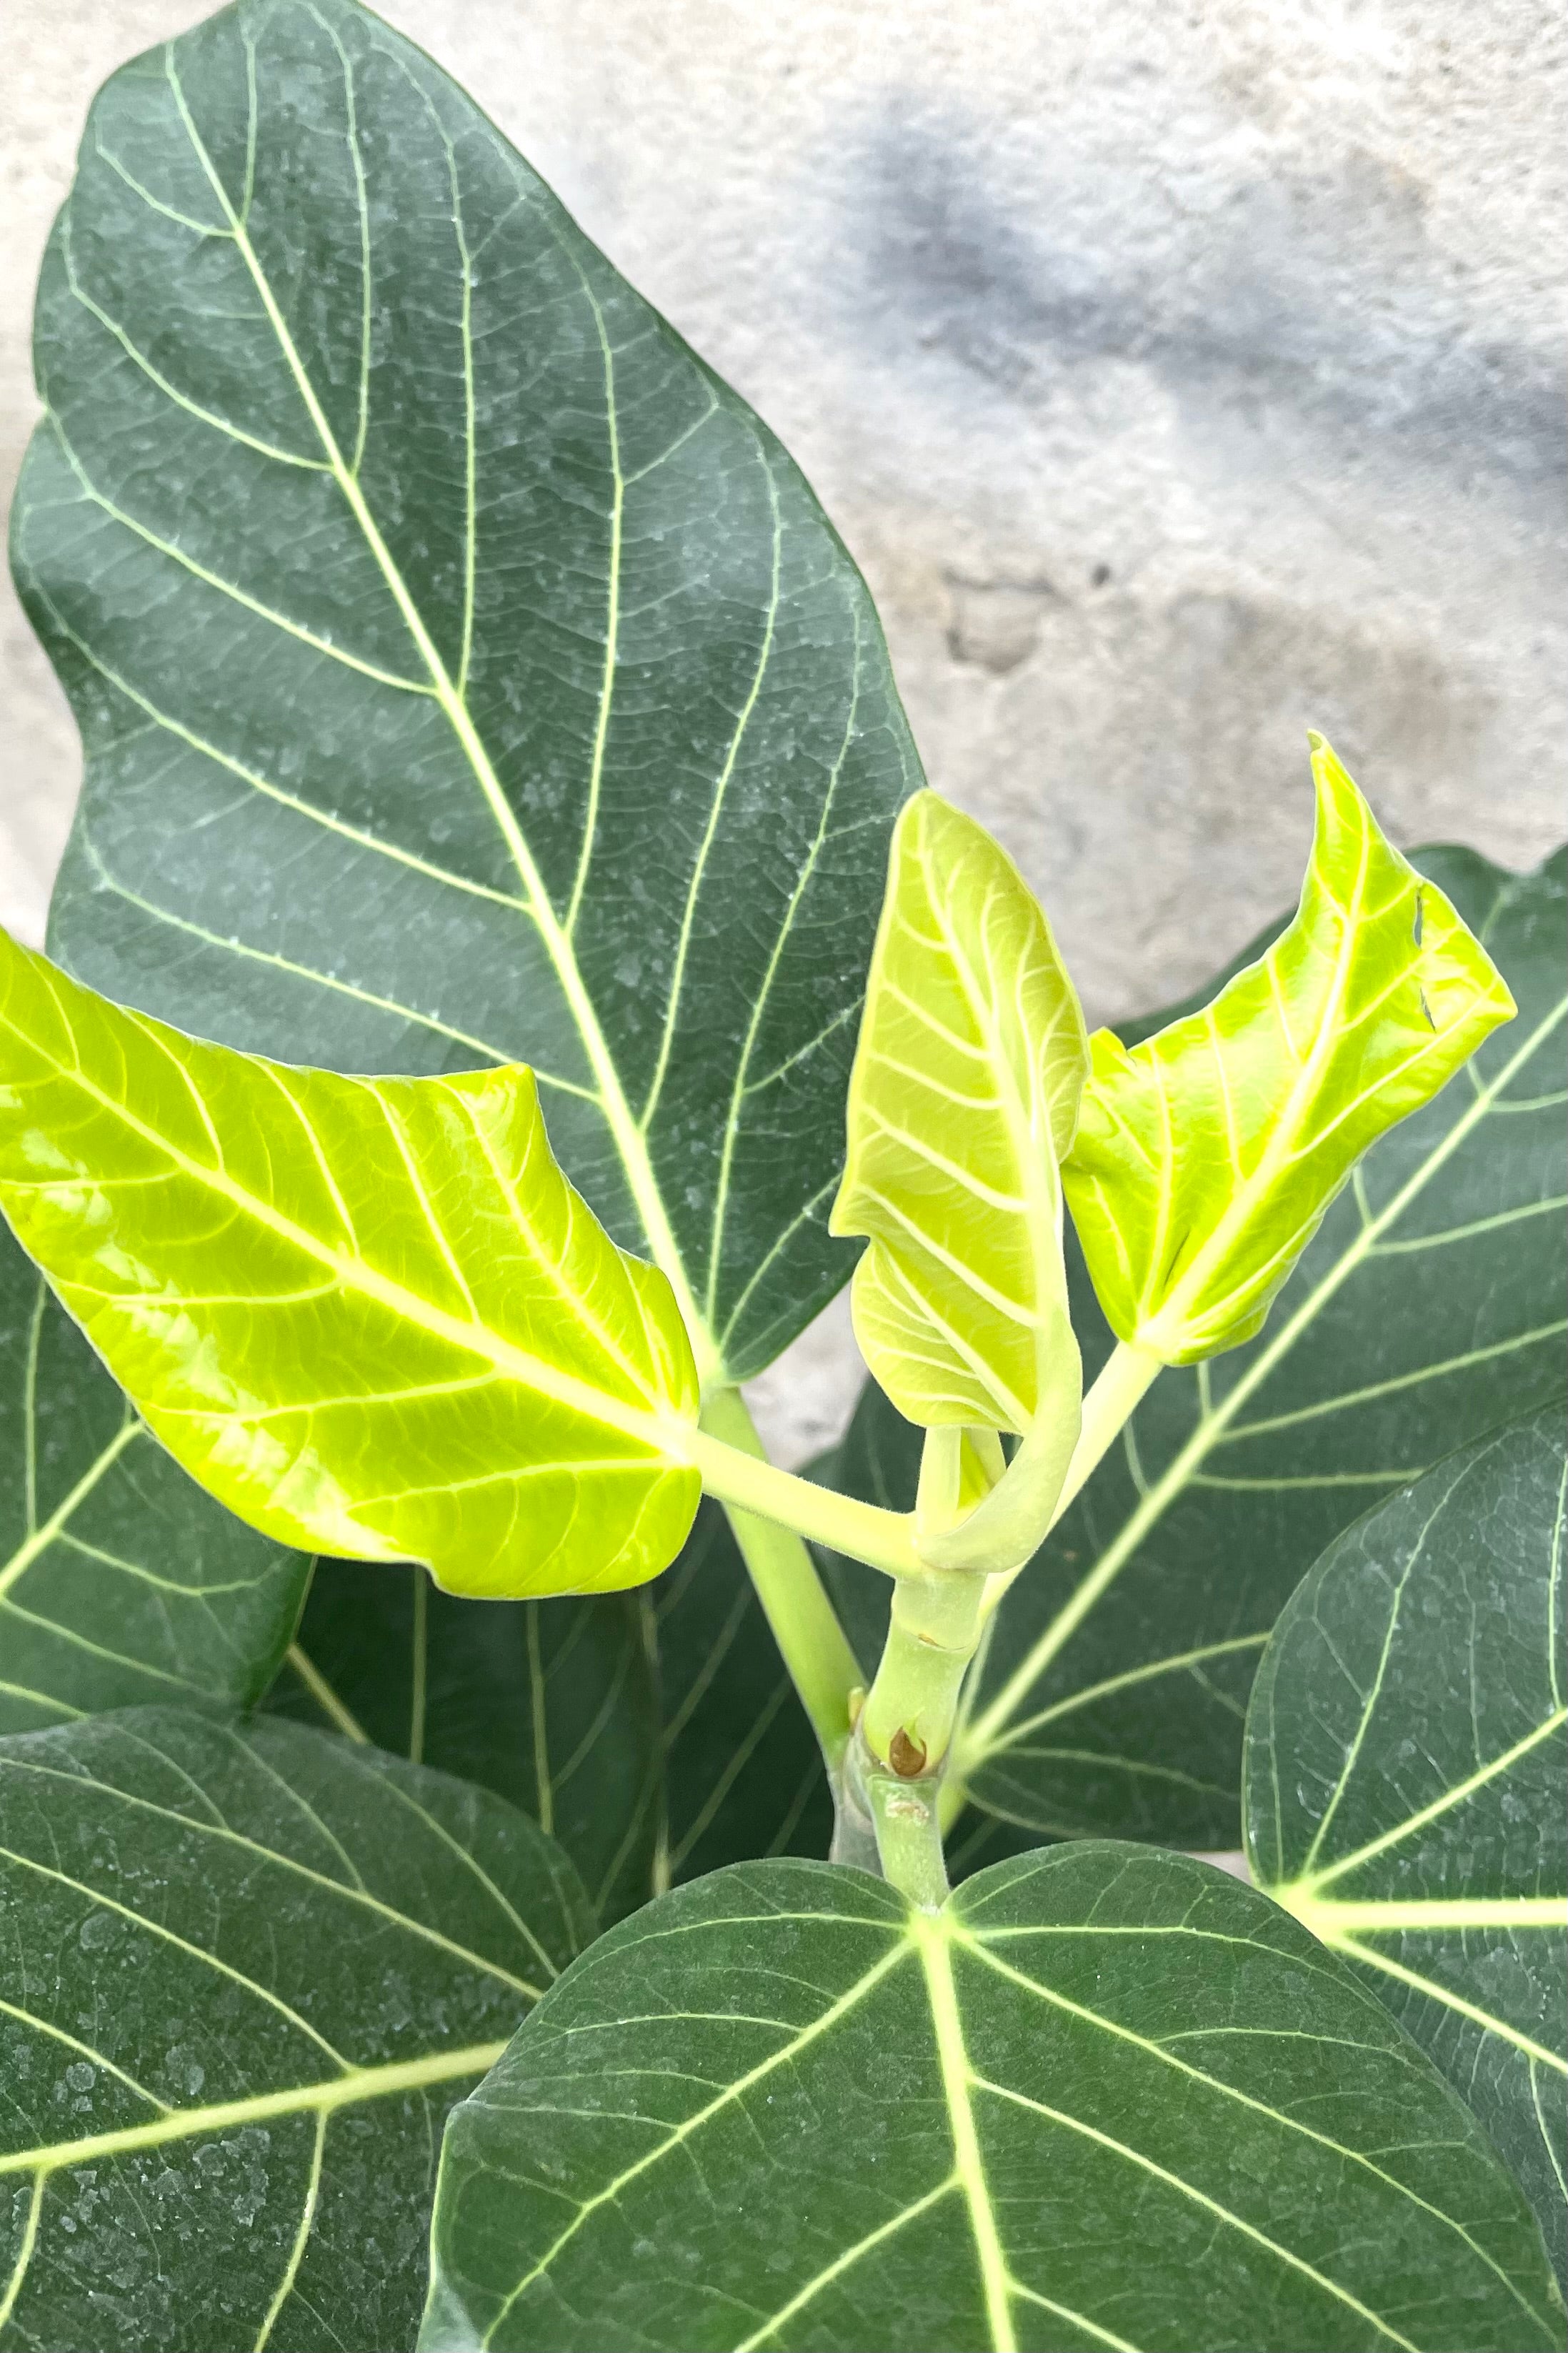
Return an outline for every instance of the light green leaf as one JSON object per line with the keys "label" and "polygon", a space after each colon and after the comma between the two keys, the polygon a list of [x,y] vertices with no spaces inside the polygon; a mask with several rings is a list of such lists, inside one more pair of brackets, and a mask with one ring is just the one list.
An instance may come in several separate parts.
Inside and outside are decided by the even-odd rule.
{"label": "light green leaf", "polygon": [[298,1616],[310,1566],[306,1557],[258,1535],[202,1491],[154,1440],[9,1232],[0,1221],[0,1733],[22,1732],[89,1713],[149,1702],[232,1707],[251,1704],[269,1683]]}
{"label": "light green leaf", "polygon": [[[952,1854],[961,1869],[1006,1839],[1114,1833],[1212,1850],[1238,1844],[1242,1727],[1258,1658],[1279,1610],[1326,1546],[1374,1502],[1491,1427],[1561,1393],[1564,1378],[1563,1071],[1567,895],[1562,854],[1535,875],[1511,876],[1466,850],[1416,851],[1419,868],[1459,909],[1502,970],[1521,1010],[1438,1097],[1376,1143],[1289,1279],[1269,1330],[1220,1360],[1161,1374],[1114,1448],[1004,1601],[966,1701],[956,1760],[978,1810],[956,1832]],[[895,1510],[913,1506],[921,1438],[869,1388],[842,1451],[816,1475]],[[836,1585],[864,1661],[875,1664],[889,1580],[839,1567]],[[1068,1229],[1075,1323],[1091,1377],[1112,1346]],[[1180,1007],[1128,1029],[1129,1043],[1185,1014]]]}
{"label": "light green leaf", "polygon": [[1011,861],[979,825],[928,791],[909,803],[897,826],[849,1097],[846,1171],[831,1219],[834,1232],[870,1238],[853,1279],[855,1332],[869,1369],[905,1416],[926,1427],[973,1425],[1025,1434],[1044,1416],[1067,1423],[1068,1451],[1075,1432],[1079,1365],[1067,1309],[1058,1162],[1071,1142],[1088,1058],[1080,1010],[1042,913]]}
{"label": "light green leaf", "polygon": [[885,1883],[822,1863],[740,1865],[679,1892],[610,1934],[563,1978],[447,2126],[437,2197],[424,2353],[630,2353],[810,2348],[825,2353],[1095,2348],[1448,2348],[1554,2347],[1562,2315],[1529,2210],[1463,2105],[1350,1971],[1258,1893],[1186,1858],[1089,1843],[995,1867],[965,1884],[939,1915],[912,1913]]}
{"label": "light green leaf", "polygon": [[1564,1968],[1568,1926],[1568,1841],[1563,1804],[1568,1743],[1563,1664],[1563,1552],[1568,1461],[1561,1405],[1475,1442],[1381,1505],[1332,1545],[1286,1608],[1262,1662],[1247,1720],[1247,1845],[1255,1876],[1319,1936],[1351,1961],[1468,2101],[1533,2200],[1561,2274],[1567,2277]]}
{"label": "light green leaf", "polygon": [[244,1729],[150,1708],[0,1742],[0,2348],[89,2348],[100,2353],[318,2353],[327,2346],[395,2349],[411,2339],[424,2284],[426,2219],[441,2120],[453,2097],[491,2064],[522,2014],[594,1930],[572,1868],[533,1825],[487,1792],[275,1722]]}
{"label": "light green leaf", "polygon": [[248,1522],[280,1540],[355,1557],[423,1559],[450,1589],[506,1594],[626,1586],[651,1577],[677,1553],[699,1499],[699,1475],[673,1451],[697,1413],[691,1355],[666,1278],[613,1246],[551,1158],[531,1073],[519,1068],[420,1081],[358,1080],[279,1066],[195,1040],[100,998],[0,934],[0,1207],[157,1435],[185,1467]]}
{"label": "light green leaf", "polygon": [[642,1594],[584,1596],[534,1601],[476,1600],[441,1592],[417,1567],[318,1560],[302,1620],[267,1708],[477,1782],[529,1812],[567,1852],[605,1925],[648,1900],[663,1841],[660,1720],[656,1668]]}
{"label": "light green leaf", "polygon": [[1251,1338],[1359,1156],[1387,1129],[1428,1101],[1516,1006],[1490,959],[1441,892],[1385,841],[1358,789],[1320,737],[1312,738],[1318,825],[1299,913],[1257,965],[1236,975],[1210,1005],[1129,1050],[1110,1031],[1097,1033],[1079,1134],[1064,1173],[1068,1202],[1103,1308],[1115,1334],[1173,1365],[1195,1362]]}
{"label": "light green leaf", "polygon": [[425,1073],[524,1061],[539,1073],[553,1149],[615,1239],[661,1265],[688,1319],[705,1385],[758,1371],[847,1279],[855,1253],[826,1231],[841,1155],[841,1115],[889,826],[921,774],[866,586],[799,473],[763,426],[602,258],[482,111],[415,46],[347,0],[246,0],[117,73],[99,96],[39,289],[35,358],[48,414],[29,451],[15,513],[16,575],[84,731],[87,780],[51,916],[51,950],[79,977],[201,1036],[337,1070]]}

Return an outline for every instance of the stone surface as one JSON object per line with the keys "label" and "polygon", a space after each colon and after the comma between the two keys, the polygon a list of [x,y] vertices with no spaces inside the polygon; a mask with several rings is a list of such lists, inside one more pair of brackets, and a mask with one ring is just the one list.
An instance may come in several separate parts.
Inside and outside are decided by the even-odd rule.
{"label": "stone surface", "polygon": [[[1562,237],[1568,37],[1550,0],[1209,0],[1173,8],[1156,0],[910,0],[895,11],[852,0],[662,0],[658,8],[616,0],[400,0],[386,12],[476,90],[609,253],[765,415],[801,459],[873,583],[931,780],[994,825],[1042,892],[1094,1016],[1158,1002],[1192,986],[1295,890],[1310,822],[1304,727],[1329,732],[1398,839],[1464,839],[1513,865],[1534,861],[1561,830],[1567,670],[1560,316],[1551,296]],[[205,12],[164,0],[10,0],[0,128],[5,157],[0,463],[8,482],[35,414],[25,350],[32,276],[91,89],[120,59]],[[76,783],[75,732],[14,603],[0,626],[0,918],[36,937]],[[828,1439],[853,1388],[841,1311],[764,1384],[769,1427],[792,1456]]]}

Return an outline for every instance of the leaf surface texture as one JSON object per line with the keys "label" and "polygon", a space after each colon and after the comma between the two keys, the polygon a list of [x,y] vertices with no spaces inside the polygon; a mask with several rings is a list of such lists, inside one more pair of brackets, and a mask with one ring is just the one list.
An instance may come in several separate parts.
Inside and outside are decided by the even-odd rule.
{"label": "leaf surface texture", "polygon": [[897,2353],[916,2345],[1058,2353],[1063,2347],[1440,2348],[1554,2345],[1559,2308],[1531,2216],[1464,2105],[1349,1971],[1266,1899],[1193,1860],[1095,1843],[997,1866],[966,1883],[940,1915],[912,1915],[884,1883],[821,1863],[736,1866],[678,1892],[612,1933],[563,1978],[448,2126],[438,2189],[424,2353],[792,2348]]}
{"label": "leaf surface texture", "polygon": [[691,1352],[666,1278],[613,1245],[551,1156],[531,1072],[516,1068],[415,1081],[363,1080],[278,1065],[193,1039],[96,996],[0,934],[0,1205],[153,1430],[192,1472],[243,1517],[279,1540],[349,1556],[423,1559],[448,1588],[497,1594],[628,1585],[656,1574],[678,1551],[699,1498],[698,1474],[668,1451],[697,1411]]}
{"label": "leaf surface texture", "polygon": [[1564,1523],[1568,1466],[1561,1405],[1476,1440],[1341,1535],[1290,1599],[1265,1655],[1249,1710],[1247,1762],[1248,1845],[1255,1878],[1350,1960],[1467,2098],[1531,2195],[1561,2274],[1568,2274],[1565,1968],[1568,1957],[1568,1841],[1563,1805],[1568,1751],[1563,1661]]}
{"label": "leaf surface texture", "polygon": [[307,1558],[255,1533],[205,1493],[157,1443],[4,1224],[0,1222],[0,1733],[21,1732],[109,1709],[144,1704],[246,1706],[258,1698],[275,1670],[297,1618],[310,1568]]}
{"label": "leaf surface texture", "polygon": [[583,1595],[527,1601],[479,1600],[444,1592],[410,1564],[318,1560],[298,1636],[267,1702],[268,1710],[476,1782],[531,1814],[570,1856],[605,1926],[648,1900],[663,1838],[663,1786],[658,1675],[644,1594]]}
{"label": "leaf surface texture", "polygon": [[490,1795],[294,1726],[268,1723],[246,1731],[169,1710],[137,1710],[0,1741],[0,2022],[6,2097],[0,2116],[0,2347],[91,2346],[97,2353],[315,2353],[324,2344],[394,2346],[409,2342],[416,2316],[435,2153],[446,2108],[496,2057],[519,2019],[594,1930],[582,1891],[563,1856],[530,1822]]}
{"label": "leaf surface texture", "polygon": [[25,601],[70,695],[87,745],[86,790],[51,914],[51,950],[78,976],[181,1027],[278,1058],[414,1075],[524,1061],[537,1071],[563,1166],[621,1243],[658,1261],[673,1282],[706,1382],[758,1371],[847,1278],[853,1253],[827,1237],[844,1095],[892,818],[921,776],[866,587],[797,470],[763,426],[608,265],[479,109],[417,48],[349,0],[247,0],[118,72],[99,96],[39,290],[35,359],[47,408],[18,490],[14,560]]}

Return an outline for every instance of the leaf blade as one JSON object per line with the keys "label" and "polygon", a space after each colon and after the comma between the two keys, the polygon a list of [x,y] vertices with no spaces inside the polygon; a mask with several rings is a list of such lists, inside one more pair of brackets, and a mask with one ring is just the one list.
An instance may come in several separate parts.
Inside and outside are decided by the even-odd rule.
{"label": "leaf blade", "polygon": [[7,1039],[0,1115],[0,1196],[21,1237],[169,1450],[244,1518],[287,1541],[359,1557],[419,1557],[457,1589],[512,1591],[634,1583],[657,1572],[677,1550],[697,1501],[697,1474],[668,1450],[696,1414],[696,1380],[683,1327],[663,1275],[616,1250],[560,1174],[546,1144],[531,1073],[513,1070],[427,1081],[365,1081],[284,1068],[194,1040],[94,996],[27,951],[0,941],[0,1026]]}
{"label": "leaf blade", "polygon": [[474,1600],[445,1593],[407,1564],[320,1560],[316,1567],[298,1635],[266,1704],[269,1712],[334,1731],[489,1788],[531,1817],[568,1853],[605,1926],[648,1900],[664,1837],[660,1728],[655,1658],[641,1594],[582,1596],[538,1601]]}
{"label": "leaf blade", "polygon": [[51,917],[55,951],[81,976],[205,1035],[352,1070],[420,1071],[525,1060],[540,1071],[562,1160],[618,1240],[658,1259],[676,1288],[707,1381],[749,1377],[832,1294],[852,1261],[826,1233],[850,1035],[874,919],[876,849],[920,774],[868,597],[803,480],[770,436],[602,259],[481,113],[417,50],[361,8],[247,5],[126,69],[102,93],[40,292],[37,364],[51,405],[18,501],[17,577],[84,723],[89,780]]}
{"label": "leaf blade", "polygon": [[[0,1875],[55,1957],[47,1969],[12,1951],[6,1966],[9,2103],[0,2139],[0,2177],[21,2199],[0,2268],[0,2343],[89,2341],[126,2353],[150,2341],[226,2349],[372,2333],[376,2342],[404,2342],[417,2294],[431,2126],[533,1998],[593,1929],[569,1864],[531,1825],[496,1800],[446,1779],[279,1724],[243,1730],[166,1710],[139,1710],[0,1742]],[[201,2226],[147,2232],[170,2202]]]}
{"label": "leaf blade", "polygon": [[1516,1006],[1495,967],[1446,899],[1385,842],[1357,788],[1321,738],[1312,738],[1318,825],[1300,910],[1257,966],[1234,976],[1213,1004],[1128,1051],[1111,1032],[1098,1033],[1079,1134],[1063,1179],[1100,1302],[1117,1335],[1174,1364],[1194,1363],[1253,1336],[1356,1159],[1390,1126],[1426,1103]]}
{"label": "leaf blade", "polygon": [[982,828],[928,791],[907,805],[896,829],[849,1098],[848,1157],[831,1221],[834,1231],[869,1238],[853,1281],[856,1336],[872,1373],[906,1417],[925,1426],[995,1427],[1022,1436],[1042,1419],[1066,1424],[1069,1451],[1079,1376],[1059,1245],[1062,1207],[1057,1163],[1071,1143],[1088,1056],[1080,1010],[1044,917],[1016,868]]}
{"label": "leaf blade", "polygon": [[[1484,1046],[1471,1071],[1376,1144],[1291,1276],[1272,1330],[1210,1365],[1163,1372],[1100,1467],[999,1610],[958,1740],[975,1812],[955,1836],[957,1852],[994,1852],[996,1840],[1122,1834],[1208,1851],[1238,1844],[1242,1728],[1256,1663],[1279,1609],[1326,1545],[1377,1498],[1488,1429],[1559,1394],[1564,1378],[1561,1134],[1565,882],[1563,853],[1532,875],[1513,876],[1463,850],[1424,849],[1415,859],[1485,940],[1522,1008],[1518,1022]],[[913,1505],[920,1439],[868,1388],[828,1482],[897,1509]],[[835,1580],[863,1659],[875,1662],[886,1597],[843,1563]],[[1113,1345],[1069,1232],[1073,1310],[1091,1377]],[[1183,1007],[1129,1030],[1165,1027]]]}
{"label": "leaf blade", "polygon": [[1389,1499],[1331,1546],[1285,1610],[1261,1666],[1247,1729],[1248,1844],[1258,1882],[1349,1959],[1470,2102],[1531,2197],[1561,2276],[1568,2272],[1560,2090],[1568,2067],[1560,1992],[1568,1909],[1568,1851],[1560,1817],[1565,1725],[1558,1616],[1568,1467],[1558,1409],[1503,1427]]}
{"label": "leaf blade", "polygon": [[304,1557],[258,1538],[186,1477],[151,1437],[5,1226],[0,1225],[0,1733],[20,1732],[107,1709],[156,1703],[225,1708],[252,1704],[271,1678],[298,1614],[309,1569]]}
{"label": "leaf blade", "polygon": [[[891,2348],[931,2339],[958,2347],[1224,2343],[1461,2346],[1495,2330],[1500,2341],[1551,2342],[1552,2284],[1522,2202],[1458,2101],[1351,1978],[1265,1900],[1192,1861],[1101,1845],[1028,1857],[968,1882],[940,1915],[911,1914],[882,1883],[822,1864],[742,1866],[680,1891],[609,1936],[553,1993],[447,2130],[425,2353],[581,2346]],[[611,2238],[637,2248],[633,2263],[605,2261]],[[604,2098],[608,2071],[636,2095]],[[1380,2238],[1352,2253],[1358,2224]]]}

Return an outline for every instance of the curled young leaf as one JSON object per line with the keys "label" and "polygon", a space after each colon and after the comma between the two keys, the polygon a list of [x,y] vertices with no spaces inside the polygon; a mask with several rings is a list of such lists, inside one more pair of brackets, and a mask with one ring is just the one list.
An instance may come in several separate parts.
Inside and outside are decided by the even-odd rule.
{"label": "curled young leaf", "polygon": [[1393,1124],[1428,1102],[1516,1006],[1495,965],[1445,897],[1384,839],[1359,790],[1321,736],[1311,737],[1318,826],[1298,913],[1260,961],[1235,976],[1212,1003],[1129,1051],[1110,1031],[1097,1032],[1079,1134],[1062,1174],[1096,1291],[1115,1334],[1173,1364],[1194,1363],[1252,1337],[1358,1157]]}
{"label": "curled young leaf", "polygon": [[285,1067],[199,1041],[100,998],[0,934],[0,1206],[160,1440],[237,1514],[280,1541],[355,1557],[422,1559],[449,1589],[504,1595],[622,1587],[651,1577],[678,1552],[698,1504],[699,1478],[680,1451],[699,1402],[690,1350],[667,1278],[614,1246],[549,1153],[531,1072],[521,1066],[426,1080],[369,1080]]}
{"label": "curled young leaf", "polygon": [[896,830],[848,1104],[847,1168],[831,1219],[833,1232],[869,1237],[852,1289],[856,1335],[876,1377],[907,1418],[928,1428],[969,1425],[1026,1433],[1044,1415],[1075,1431],[1080,1367],[1067,1308],[1058,1161],[1071,1143],[1088,1057],[1080,1009],[1042,913],[1011,861],[979,825],[928,791],[908,804]]}

